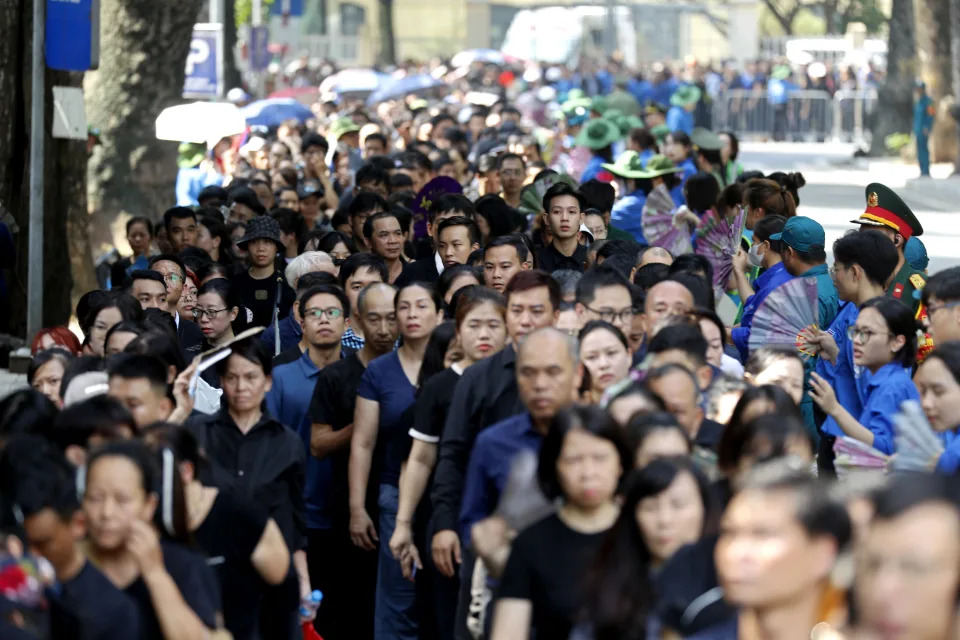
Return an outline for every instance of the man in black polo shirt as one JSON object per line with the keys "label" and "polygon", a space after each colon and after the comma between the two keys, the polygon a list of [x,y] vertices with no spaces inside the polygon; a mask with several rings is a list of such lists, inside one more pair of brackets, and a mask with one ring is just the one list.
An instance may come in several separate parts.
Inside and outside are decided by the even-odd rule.
{"label": "man in black polo shirt", "polygon": [[539,250],[537,254],[537,263],[539,268],[550,273],[564,268],[583,272],[587,254],[587,248],[579,243],[578,236],[583,219],[584,197],[578,190],[563,182],[559,182],[548,189],[543,198],[544,213],[543,218],[544,225],[549,228],[553,238],[551,244]]}
{"label": "man in black polo shirt", "polygon": [[[324,551],[324,557],[329,561],[324,574],[337,577],[324,594],[324,603],[318,614],[316,629],[325,637],[348,637],[361,640],[373,637],[373,612],[376,585],[377,553],[362,550],[350,541],[348,526],[347,471],[353,427],[353,416],[360,379],[370,361],[391,351],[399,334],[393,302],[396,289],[386,283],[372,283],[361,291],[351,320],[362,328],[365,341],[362,349],[322,369],[318,377],[310,410],[312,424],[310,448],[312,456],[322,459],[330,456],[333,465],[331,521],[333,533],[332,547]],[[368,512],[376,520],[376,491],[368,495]]]}

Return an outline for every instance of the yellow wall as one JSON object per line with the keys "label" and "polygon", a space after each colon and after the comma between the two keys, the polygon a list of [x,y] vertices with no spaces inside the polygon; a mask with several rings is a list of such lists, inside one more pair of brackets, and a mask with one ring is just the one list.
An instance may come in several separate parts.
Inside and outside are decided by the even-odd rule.
{"label": "yellow wall", "polygon": [[395,0],[394,19],[394,27],[398,58],[402,60],[408,58],[424,60],[434,56],[449,56],[463,49],[467,38],[468,25],[467,4],[466,0]]}

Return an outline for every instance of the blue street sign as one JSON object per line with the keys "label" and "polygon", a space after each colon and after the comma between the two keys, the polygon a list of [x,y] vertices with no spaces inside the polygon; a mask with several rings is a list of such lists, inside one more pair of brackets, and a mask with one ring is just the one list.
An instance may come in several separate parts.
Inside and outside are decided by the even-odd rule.
{"label": "blue street sign", "polygon": [[99,0],[46,0],[45,41],[45,59],[47,66],[53,69],[69,71],[83,71],[97,68],[99,61],[99,4]]}
{"label": "blue street sign", "polygon": [[224,94],[223,81],[223,57],[222,24],[196,24],[194,29],[189,51],[186,62],[183,96],[188,98],[215,99],[220,97]]}
{"label": "blue street sign", "polygon": [[264,26],[250,26],[249,43],[251,69],[255,71],[261,71],[266,69],[270,62],[270,57],[268,49],[269,39],[268,27]]}
{"label": "blue street sign", "polygon": [[270,14],[280,16],[285,15],[297,17],[302,16],[304,12],[304,0],[275,0],[270,8]]}

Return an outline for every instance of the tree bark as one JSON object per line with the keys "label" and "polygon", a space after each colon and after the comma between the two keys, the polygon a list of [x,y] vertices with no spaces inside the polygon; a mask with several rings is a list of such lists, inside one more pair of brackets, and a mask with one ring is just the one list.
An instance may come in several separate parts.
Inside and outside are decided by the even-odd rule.
{"label": "tree bark", "polygon": [[954,175],[960,174],[960,122],[957,121],[960,117],[960,0],[949,0],[950,14],[950,33],[951,65],[951,82],[952,94],[955,98],[953,118],[955,122],[958,139],[956,148],[957,154],[954,160]]}
{"label": "tree bark", "polygon": [[878,91],[878,102],[872,131],[873,135],[871,144],[870,155],[875,156],[887,155],[884,141],[887,136],[893,133],[905,133],[912,130],[913,85],[917,72],[916,53],[916,27],[912,0],[892,0],[891,16],[889,22],[887,78]]}
{"label": "tree bark", "polygon": [[[71,310],[71,286],[95,288],[89,249],[85,242],[87,217],[84,181],[87,160],[85,141],[52,139],[53,86],[80,86],[83,74],[47,70],[45,77],[44,248],[44,273],[43,322],[46,326],[68,323]],[[28,255],[29,199],[30,95],[32,24],[32,4],[29,0],[0,3],[0,31],[6,36],[0,40],[0,205],[12,215],[19,230],[14,236],[16,256],[13,280],[9,283],[10,307],[1,312],[9,314],[9,329],[15,335],[25,336],[27,274],[33,257]]]}
{"label": "tree bark", "polygon": [[[937,105],[948,95],[952,95],[952,65],[950,41],[950,5],[948,0],[916,0],[915,9],[917,36],[917,53],[920,75],[927,85],[927,92]],[[930,138],[931,161],[936,162],[951,161],[955,154],[956,123],[950,118],[942,117],[939,109]]]}
{"label": "tree bark", "polygon": [[224,78],[225,92],[235,87],[242,87],[242,75],[237,64],[235,52],[239,36],[236,20],[236,13],[235,0],[225,0],[225,9],[223,26],[224,34]]}
{"label": "tree bark", "polygon": [[389,65],[396,64],[396,50],[393,18],[394,0],[379,0],[379,18],[380,54],[380,64],[385,65]]}
{"label": "tree bark", "polygon": [[174,2],[158,2],[154,0],[102,0],[101,14],[110,18],[101,35],[101,65],[99,71],[87,74],[87,119],[101,130],[101,143],[91,157],[88,175],[88,194],[93,215],[92,239],[95,250],[100,243],[112,243],[111,225],[121,221],[120,215],[146,215],[156,220],[174,201],[173,187],[176,177],[176,143],[157,141],[154,137],[154,121],[162,109],[182,101],[186,56],[201,0],[178,0]]}

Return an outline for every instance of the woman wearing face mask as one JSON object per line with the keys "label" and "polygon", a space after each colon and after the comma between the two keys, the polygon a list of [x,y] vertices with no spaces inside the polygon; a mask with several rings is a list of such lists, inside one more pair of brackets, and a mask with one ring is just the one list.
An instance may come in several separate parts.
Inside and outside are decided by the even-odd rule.
{"label": "woman wearing face mask", "polygon": [[141,638],[172,640],[208,638],[215,627],[220,605],[219,591],[203,557],[174,542],[161,538],[153,524],[158,507],[166,534],[175,538],[186,539],[186,515],[182,500],[175,500],[171,492],[161,497],[160,486],[172,486],[174,492],[183,492],[172,464],[165,465],[163,479],[156,467],[154,455],[142,443],[129,441],[108,444],[93,454],[87,465],[82,506],[87,526],[86,555],[116,587],[125,592],[135,603],[140,613]]}
{"label": "woman wearing face mask", "polygon": [[948,342],[938,346],[924,361],[917,370],[914,380],[920,394],[922,407],[930,426],[946,441],[946,450],[940,456],[936,467],[937,471],[955,475],[960,468],[960,437],[956,437],[960,430],[960,342]]}
{"label": "woman wearing face mask", "polygon": [[848,330],[853,346],[854,364],[869,371],[871,375],[863,390],[863,409],[859,416],[851,415],[837,400],[836,393],[826,380],[816,373],[811,374],[811,397],[824,412],[835,420],[824,424],[823,432],[833,436],[849,436],[889,455],[895,452],[893,417],[899,410],[902,403],[907,400],[920,401],[920,397],[908,371],[915,364],[917,349],[917,328],[912,310],[893,298],[879,297],[862,304],[856,323]]}
{"label": "woman wearing face mask", "polygon": [[666,558],[682,545],[693,542],[712,532],[715,520],[707,481],[695,465],[684,458],[666,458],[653,461],[641,470],[632,472],[625,481],[625,498],[619,517],[603,543],[587,578],[587,624],[583,626],[585,633],[576,637],[632,639],[660,636],[648,635],[651,622],[648,617],[656,600],[651,579]]}
{"label": "woman wearing face mask", "polygon": [[538,638],[568,638],[584,602],[583,582],[592,561],[620,512],[617,496],[621,475],[632,466],[633,457],[624,440],[622,429],[601,409],[585,405],[560,411],[553,420],[539,454],[538,479],[542,490],[548,499],[559,500],[557,512],[521,531],[514,541],[504,572],[494,610],[492,640],[526,640],[534,635]]}
{"label": "woman wearing face mask", "polygon": [[[753,317],[760,303],[776,288],[793,277],[787,271],[781,259],[782,242],[775,240],[770,240],[771,235],[782,232],[787,219],[781,216],[768,216],[761,219],[754,228],[753,243],[749,252],[739,251],[733,260],[733,269],[729,285],[737,290],[741,299],[745,300],[740,325],[732,329],[731,336],[743,362],[749,355],[748,345]],[[760,268],[764,270],[751,286],[746,274],[747,269]]]}
{"label": "woman wearing face mask", "polygon": [[631,356],[626,338],[620,330],[607,322],[598,320],[591,320],[579,332],[580,357],[588,375],[584,376],[584,386],[581,390],[582,400],[588,404],[598,404],[606,389],[627,377],[631,364]]}
{"label": "woman wearing face mask", "polygon": [[[361,379],[354,416],[354,428],[348,470],[350,519],[349,532],[354,545],[371,552],[379,547],[376,605],[374,625],[377,637],[416,638],[419,625],[415,587],[404,578],[401,566],[393,557],[388,545],[395,527],[399,500],[399,479],[409,441],[407,433],[410,425],[403,422],[404,413],[414,404],[419,375],[431,334],[442,316],[442,303],[436,290],[430,284],[414,283],[399,290],[393,300],[403,344],[398,349],[371,361]],[[366,509],[367,486],[371,483],[378,488],[380,515],[376,528]],[[377,475],[371,473],[375,446],[383,452]]]}

